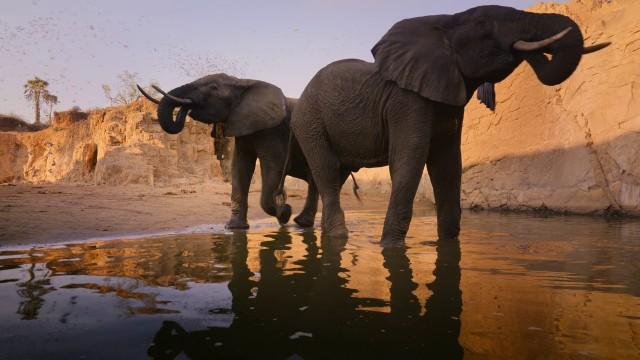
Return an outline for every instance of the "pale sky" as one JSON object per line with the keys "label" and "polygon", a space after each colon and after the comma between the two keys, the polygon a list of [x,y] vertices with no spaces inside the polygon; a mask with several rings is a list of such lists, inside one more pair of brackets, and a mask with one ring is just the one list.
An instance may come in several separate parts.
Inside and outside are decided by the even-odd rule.
{"label": "pale sky", "polygon": [[[102,83],[118,88],[117,76],[124,71],[135,72],[143,85],[155,79],[167,91],[209,73],[225,72],[235,76],[262,80],[277,84],[288,97],[298,97],[311,77],[323,66],[333,61],[346,58],[358,58],[371,61],[370,49],[392,24],[405,18],[434,14],[453,13],[487,3],[476,0],[450,0],[446,1],[412,0],[246,0],[215,1],[122,0],[0,0],[0,113],[12,113],[33,122],[33,108],[23,97],[23,84],[36,75],[50,82],[49,90],[61,100],[55,110],[64,110],[76,105],[84,109],[107,106],[108,102],[102,90]],[[522,9],[534,4],[534,0],[494,0],[492,4],[506,5]]]}

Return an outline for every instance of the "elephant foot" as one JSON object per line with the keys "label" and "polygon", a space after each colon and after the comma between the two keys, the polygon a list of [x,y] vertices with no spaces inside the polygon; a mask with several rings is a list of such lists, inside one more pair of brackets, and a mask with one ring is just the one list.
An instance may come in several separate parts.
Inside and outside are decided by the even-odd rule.
{"label": "elephant foot", "polygon": [[284,204],[279,210],[277,215],[277,219],[280,225],[284,225],[287,224],[290,218],[292,213],[292,209],[290,205],[286,204]]}
{"label": "elephant foot", "polygon": [[459,225],[455,225],[457,226],[443,227],[438,229],[438,240],[447,241],[456,241],[458,240],[459,232],[460,232]]}
{"label": "elephant foot", "polygon": [[404,238],[382,237],[382,239],[378,242],[374,242],[385,248],[392,247],[401,247],[405,246],[405,243]]}
{"label": "elephant foot", "polygon": [[347,238],[348,236],[348,230],[344,224],[338,224],[340,225],[336,225],[329,228],[325,227],[323,227],[322,231],[322,235],[327,237],[334,238]]}
{"label": "elephant foot", "polygon": [[229,230],[243,229],[249,229],[249,224],[245,221],[247,220],[242,220],[237,217],[232,216],[225,226],[225,228]]}
{"label": "elephant foot", "polygon": [[459,241],[459,240],[458,236],[439,236],[438,241],[455,242]]}
{"label": "elephant foot", "polygon": [[307,215],[302,213],[298,215],[298,216],[294,218],[294,222],[299,226],[303,228],[306,228],[313,227],[315,219],[315,216],[309,215]]}
{"label": "elephant foot", "polygon": [[394,226],[385,224],[381,238],[380,245],[384,247],[390,247],[403,246],[405,243],[406,234],[408,229],[408,224],[405,226]]}

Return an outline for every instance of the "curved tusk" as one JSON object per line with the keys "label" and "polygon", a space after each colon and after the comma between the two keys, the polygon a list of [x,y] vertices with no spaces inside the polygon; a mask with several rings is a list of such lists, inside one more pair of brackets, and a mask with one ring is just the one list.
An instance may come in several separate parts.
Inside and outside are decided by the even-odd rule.
{"label": "curved tusk", "polygon": [[153,88],[164,96],[167,97],[177,103],[184,105],[190,105],[194,102],[190,99],[185,99],[176,97],[165,92],[157,86],[155,85],[151,85]]}
{"label": "curved tusk", "polygon": [[513,48],[520,51],[533,51],[541,49],[546,47],[559,40],[567,34],[572,28],[568,27],[562,31],[546,39],[534,42],[531,42],[519,40],[513,44]]}
{"label": "curved tusk", "polygon": [[583,53],[583,54],[587,54],[595,52],[607,47],[612,44],[610,43],[612,42],[603,42],[605,43],[596,44],[591,46],[585,47],[584,46]]}
{"label": "curved tusk", "polygon": [[160,102],[160,101],[152,97],[147,93],[145,91],[140,85],[136,84],[137,87],[141,94],[150,101],[156,104],[159,104]]}

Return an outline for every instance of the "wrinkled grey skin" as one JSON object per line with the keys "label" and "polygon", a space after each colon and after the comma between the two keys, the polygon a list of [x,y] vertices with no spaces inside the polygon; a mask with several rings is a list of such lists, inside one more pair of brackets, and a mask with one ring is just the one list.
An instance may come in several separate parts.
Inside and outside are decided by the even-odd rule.
{"label": "wrinkled grey skin", "polygon": [[[383,244],[403,243],[412,217],[412,204],[426,163],[436,199],[438,238],[455,239],[459,235],[461,211],[460,206],[461,164],[460,142],[464,107],[477,87],[484,82],[496,83],[504,79],[524,60],[529,63],[542,83],[552,85],[562,82],[575,70],[582,55],[583,38],[579,28],[570,18],[555,14],[535,14],[498,6],[483,6],[452,15],[428,16],[404,20],[394,25],[372,49],[375,63],[351,59],[334,62],[319,71],[304,90],[292,118],[291,126],[309,165],[323,201],[322,228],[324,235],[340,237],[347,236],[344,213],[340,205],[339,191],[343,174],[365,167],[390,166],[392,189],[381,240]],[[512,46],[517,40],[538,41],[558,33],[568,27],[573,28],[563,38],[541,50],[522,52],[514,50]],[[549,60],[544,53],[554,55]]]}
{"label": "wrinkled grey skin", "polygon": [[[171,95],[194,102],[190,105],[180,105],[165,95],[158,105],[158,118],[163,129],[169,133],[176,134],[182,130],[187,112],[195,120],[209,124],[224,122],[224,136],[235,137],[235,147],[232,168],[231,216],[227,224],[228,229],[247,229],[248,193],[257,158],[260,162],[262,180],[261,207],[268,214],[276,217],[281,224],[287,223],[291,214],[291,208],[288,204],[276,202],[276,194],[287,155],[290,132],[289,127],[290,119],[296,100],[285,97],[279,88],[271,84],[256,80],[240,79],[224,74],[214,74],[202,78],[169,91]],[[294,220],[300,227],[312,227],[317,209],[318,193],[305,160],[295,139],[293,139],[287,175],[308,181],[308,191],[304,209]],[[174,109],[180,106],[181,110],[174,121],[173,114]]]}

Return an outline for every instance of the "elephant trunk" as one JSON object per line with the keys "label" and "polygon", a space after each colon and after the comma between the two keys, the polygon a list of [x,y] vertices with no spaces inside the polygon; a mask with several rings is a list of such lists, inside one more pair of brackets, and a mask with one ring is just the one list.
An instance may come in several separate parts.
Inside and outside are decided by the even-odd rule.
{"label": "elephant trunk", "polygon": [[[157,110],[158,119],[161,126],[164,131],[170,134],[177,134],[181,132],[184,127],[186,116],[190,109],[190,107],[186,105],[181,105],[174,100],[167,96],[164,96],[162,100],[159,102]],[[192,89],[187,85],[185,85],[170,91],[169,94],[178,97],[187,97],[183,94],[187,93]],[[180,105],[180,109],[174,121],[173,117],[174,109]]]}
{"label": "elephant trunk", "polygon": [[[530,23],[537,23],[535,34],[533,40],[545,39],[553,36],[568,28],[572,28],[562,38],[554,42],[542,51],[521,52],[522,56],[530,65],[540,81],[547,86],[556,85],[562,82],[570,76],[576,69],[583,53],[583,36],[577,24],[572,20],[566,16],[555,14],[530,14],[536,19]],[[547,57],[544,53],[550,54],[551,58]]]}

